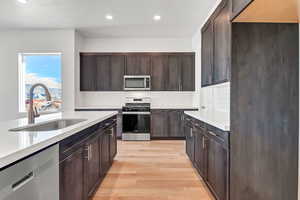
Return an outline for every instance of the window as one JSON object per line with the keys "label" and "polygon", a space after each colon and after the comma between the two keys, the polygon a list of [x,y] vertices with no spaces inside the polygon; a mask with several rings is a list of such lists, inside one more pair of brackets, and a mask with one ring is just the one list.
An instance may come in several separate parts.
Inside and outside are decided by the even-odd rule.
{"label": "window", "polygon": [[50,92],[51,96],[51,101],[47,101],[44,89],[38,86],[34,91],[33,100],[34,107],[40,112],[53,112],[57,111],[61,109],[62,101],[61,75],[61,53],[20,53],[19,56],[19,112],[27,112],[29,105],[29,92],[32,85],[37,83],[41,83],[47,86]]}

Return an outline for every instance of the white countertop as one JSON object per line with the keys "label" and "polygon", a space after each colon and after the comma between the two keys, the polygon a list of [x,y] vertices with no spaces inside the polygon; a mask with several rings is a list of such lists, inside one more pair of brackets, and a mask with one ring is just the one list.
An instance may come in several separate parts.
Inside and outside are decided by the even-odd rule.
{"label": "white countertop", "polygon": [[184,113],[190,116],[206,123],[210,125],[220,129],[224,131],[230,131],[230,123],[225,121],[220,121],[212,119],[209,119],[203,115],[200,111],[185,111]]}
{"label": "white countertop", "polygon": [[54,114],[45,115],[35,119],[37,124],[38,123],[56,119],[86,119],[86,121],[81,122],[63,129],[53,131],[39,132],[13,132],[9,131],[10,129],[24,126],[28,125],[26,118],[10,121],[0,122],[0,168],[2,168],[29,155],[49,146],[58,142],[74,134],[91,126],[111,117],[118,113],[115,111],[101,111],[93,112],[90,111],[86,112],[65,112]]}

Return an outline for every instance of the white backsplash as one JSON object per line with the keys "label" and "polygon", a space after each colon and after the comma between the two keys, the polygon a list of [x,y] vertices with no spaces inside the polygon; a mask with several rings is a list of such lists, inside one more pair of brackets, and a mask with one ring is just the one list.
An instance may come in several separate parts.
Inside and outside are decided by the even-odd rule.
{"label": "white backsplash", "polygon": [[203,116],[208,119],[214,121],[218,122],[227,123],[229,124],[230,120],[230,82],[222,84],[201,88],[200,93],[200,112],[203,113]]}
{"label": "white backsplash", "polygon": [[151,106],[155,108],[167,108],[180,107],[184,108],[191,107],[198,107],[197,94],[194,92],[80,92],[78,96],[76,108],[81,108],[85,107],[98,108],[114,108],[121,107],[124,103],[125,97],[151,97],[152,101]]}

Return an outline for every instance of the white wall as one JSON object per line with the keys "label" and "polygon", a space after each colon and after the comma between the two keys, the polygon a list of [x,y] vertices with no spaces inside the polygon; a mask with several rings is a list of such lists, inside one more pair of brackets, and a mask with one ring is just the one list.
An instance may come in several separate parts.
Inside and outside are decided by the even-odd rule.
{"label": "white wall", "polygon": [[0,97],[0,121],[5,120],[14,119],[20,116],[18,108],[19,108],[18,101],[18,53],[27,52],[62,52],[62,75],[63,105],[63,109],[67,110],[70,109],[74,109],[74,65],[74,30],[48,30],[44,31],[34,30],[15,30],[13,31],[1,31],[0,34]]}
{"label": "white wall", "polygon": [[[122,106],[126,96],[150,96],[152,99],[152,107],[197,107],[199,104],[198,98],[195,92],[80,92],[79,87],[79,65],[76,65],[76,76],[76,107],[79,108],[87,107],[98,108],[118,108]],[[110,38],[92,39],[85,38],[78,34],[80,39],[76,41],[80,44],[77,53],[78,56],[80,52],[188,52],[192,51],[192,45],[191,38]]]}

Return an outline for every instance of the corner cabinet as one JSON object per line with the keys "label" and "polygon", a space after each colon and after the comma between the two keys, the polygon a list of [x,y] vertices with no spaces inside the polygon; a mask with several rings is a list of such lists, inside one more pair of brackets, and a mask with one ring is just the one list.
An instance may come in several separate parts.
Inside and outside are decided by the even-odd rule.
{"label": "corner cabinet", "polygon": [[223,0],[215,11],[203,27],[202,30],[202,49],[203,49],[201,57],[202,63],[201,75],[202,79],[201,85],[203,87],[230,81],[231,50],[231,28],[230,15],[231,11],[230,8],[231,4],[230,0]]}
{"label": "corner cabinet", "polygon": [[198,172],[210,189],[217,200],[229,200],[229,162],[228,133],[215,128],[203,122],[185,115],[184,124],[184,129],[186,133],[186,152],[191,161]]}
{"label": "corner cabinet", "polygon": [[90,199],[105,176],[111,165],[114,157],[116,154],[116,137],[114,137],[116,128],[116,117],[113,117],[86,129],[60,142],[60,165],[59,163],[60,171],[60,200],[86,200]]}

